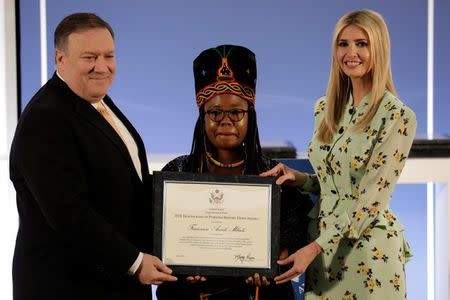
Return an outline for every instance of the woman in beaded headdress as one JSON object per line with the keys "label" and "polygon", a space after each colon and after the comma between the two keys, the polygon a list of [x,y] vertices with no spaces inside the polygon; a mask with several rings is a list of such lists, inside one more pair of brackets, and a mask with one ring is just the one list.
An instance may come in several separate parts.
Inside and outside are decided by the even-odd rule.
{"label": "woman in beaded headdress", "polygon": [[[204,51],[195,59],[193,65],[197,104],[199,108],[199,116],[195,126],[191,151],[189,155],[181,156],[168,163],[162,170],[166,171],[224,174],[236,174],[257,175],[275,166],[276,162],[261,153],[255,110],[256,62],[254,53],[245,47],[232,45],[222,45]],[[199,276],[192,276],[174,283],[165,283],[158,287],[157,293],[158,299],[233,299],[237,300],[260,299],[293,299],[292,289],[289,283],[282,286],[271,284],[267,278],[249,274],[248,278],[206,278]],[[283,249],[279,257],[287,257],[289,251],[305,244],[306,236],[307,214],[313,204],[310,199],[291,187],[282,187],[280,250]]]}

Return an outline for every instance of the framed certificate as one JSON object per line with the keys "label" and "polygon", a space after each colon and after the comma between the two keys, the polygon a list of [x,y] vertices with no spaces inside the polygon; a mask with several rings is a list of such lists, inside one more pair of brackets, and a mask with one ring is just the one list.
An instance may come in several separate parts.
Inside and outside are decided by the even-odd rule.
{"label": "framed certificate", "polygon": [[154,252],[164,263],[172,268],[175,274],[219,276],[250,276],[256,273],[269,277],[275,276],[278,272],[277,260],[279,247],[280,213],[280,189],[274,182],[273,178],[240,175],[232,176],[171,172],[153,172],[153,181]]}

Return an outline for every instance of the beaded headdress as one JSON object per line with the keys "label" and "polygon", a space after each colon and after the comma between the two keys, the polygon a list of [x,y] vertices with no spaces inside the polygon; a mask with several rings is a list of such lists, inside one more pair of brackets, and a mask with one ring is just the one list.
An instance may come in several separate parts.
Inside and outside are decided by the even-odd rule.
{"label": "beaded headdress", "polygon": [[230,45],[221,45],[216,47],[205,50],[193,61],[193,68],[195,81],[196,97],[196,102],[199,107],[218,94],[233,94],[237,95],[255,105],[255,91],[257,74],[256,69],[256,61],[255,54],[250,50],[242,46]]}

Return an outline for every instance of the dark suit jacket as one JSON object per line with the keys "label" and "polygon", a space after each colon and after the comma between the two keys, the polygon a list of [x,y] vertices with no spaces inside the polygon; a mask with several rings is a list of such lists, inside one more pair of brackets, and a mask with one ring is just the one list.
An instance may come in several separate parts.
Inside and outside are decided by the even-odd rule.
{"label": "dark suit jacket", "polygon": [[138,255],[139,251],[149,252],[151,248],[151,205],[148,169],[144,145],[137,132],[108,96],[104,100],[131,133],[138,147],[144,183],[140,180],[125,145],[115,131],[91,104],[76,95],[55,73],[52,78],[35,95],[22,113],[18,123],[10,154],[10,177],[17,192],[17,204],[20,221],[13,262],[13,299],[151,299],[150,287],[141,286],[135,278],[126,274]]}

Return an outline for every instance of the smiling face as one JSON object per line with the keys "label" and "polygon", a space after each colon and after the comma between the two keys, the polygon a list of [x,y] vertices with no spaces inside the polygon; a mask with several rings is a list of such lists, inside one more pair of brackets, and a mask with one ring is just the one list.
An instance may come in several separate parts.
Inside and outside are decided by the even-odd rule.
{"label": "smiling face", "polygon": [[[207,113],[204,117],[206,135],[213,146],[219,151],[229,151],[238,149],[242,144],[247,134],[248,126],[248,113],[244,113],[243,118],[239,121],[235,121],[231,120],[229,114],[225,114],[223,118],[220,122],[213,121]],[[249,107],[247,101],[236,95],[232,94],[220,94],[205,103],[205,112],[218,111],[227,111],[239,109],[247,111]]]}
{"label": "smiling face", "polygon": [[337,40],[336,53],[336,58],[343,73],[350,77],[352,81],[360,79],[364,81],[370,80],[371,62],[371,55],[369,47],[369,40],[365,32],[360,27],[353,25],[349,25],[343,29]]}
{"label": "smiling face", "polygon": [[82,98],[90,102],[97,102],[105,96],[115,76],[116,66],[115,60],[114,41],[109,31],[105,28],[95,28],[92,29],[71,33],[68,38],[66,46],[62,49],[56,49],[56,62],[58,72],[73,92]]}

